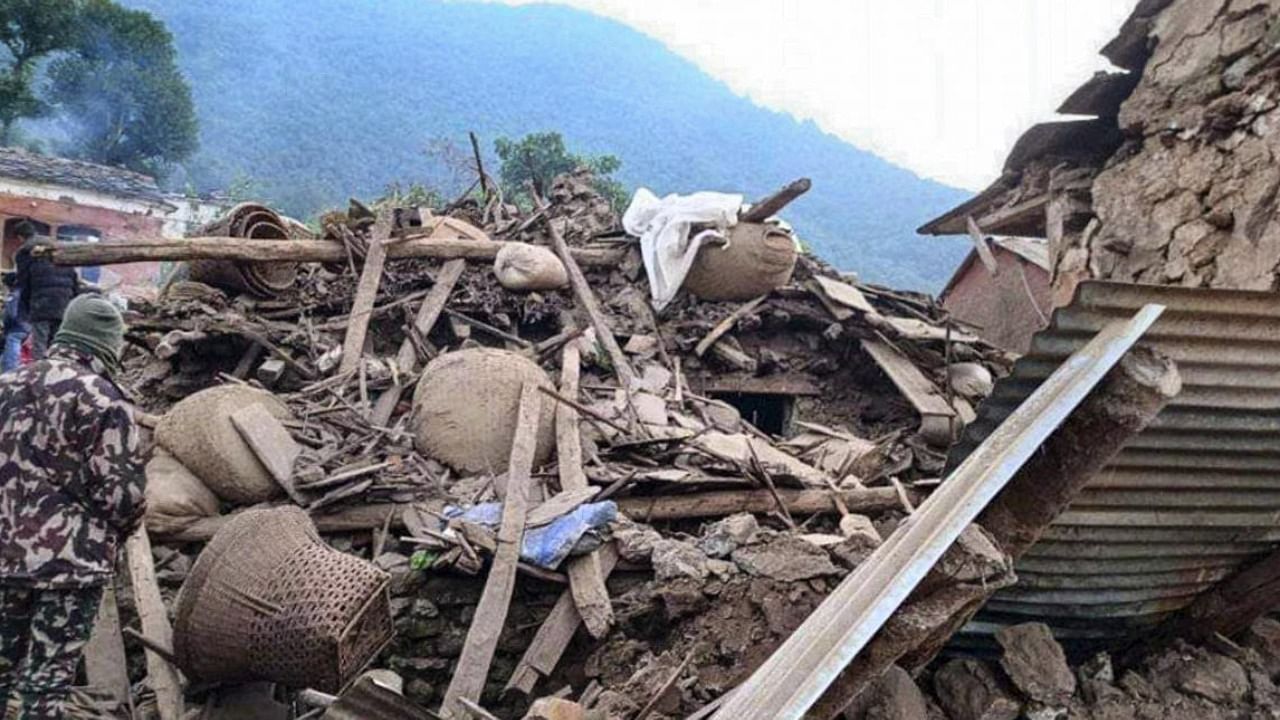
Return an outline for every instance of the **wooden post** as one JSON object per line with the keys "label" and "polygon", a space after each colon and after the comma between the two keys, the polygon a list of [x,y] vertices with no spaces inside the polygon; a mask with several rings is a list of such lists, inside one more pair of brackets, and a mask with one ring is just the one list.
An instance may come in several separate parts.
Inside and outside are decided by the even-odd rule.
{"label": "wooden post", "polygon": [[[1009,483],[976,520],[1001,550],[1014,560],[1020,557],[1130,438],[1142,431],[1181,389],[1181,380],[1173,361],[1142,346],[1132,349],[1109,374],[1012,478]],[[811,710],[813,718],[835,718],[895,661],[912,672],[932,660],[958,628],[964,625],[984,604],[996,588],[956,585],[911,598],[880,630],[878,634],[850,665],[841,673]]]}
{"label": "wooden post", "polygon": [[491,568],[452,679],[446,691],[440,714],[447,718],[457,719],[465,716],[464,700],[479,701],[506,618],[514,588],[527,510],[529,489],[534,460],[542,398],[533,384],[525,384],[522,390],[516,430],[508,467],[507,489]]}
{"label": "wooden post", "polygon": [[[166,647],[173,648],[173,632],[156,578],[149,537],[145,527],[140,527],[127,541],[125,547],[133,592],[138,615],[143,634]],[[176,668],[160,655],[150,650],[146,650],[147,682],[155,693],[160,720],[182,720],[184,713],[184,704],[182,680]]]}

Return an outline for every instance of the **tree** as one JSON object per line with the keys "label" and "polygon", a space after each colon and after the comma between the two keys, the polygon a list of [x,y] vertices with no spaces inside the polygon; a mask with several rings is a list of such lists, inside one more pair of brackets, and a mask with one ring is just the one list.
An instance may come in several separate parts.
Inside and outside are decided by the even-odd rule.
{"label": "tree", "polygon": [[495,139],[495,150],[501,162],[499,173],[505,195],[518,200],[528,198],[527,186],[530,182],[538,193],[542,194],[555,176],[583,167],[590,169],[595,176],[597,189],[617,206],[626,202],[626,193],[621,183],[610,176],[621,167],[621,161],[614,155],[589,156],[572,154],[567,149],[561,135],[556,132],[531,133],[516,141],[503,137]]}
{"label": "tree", "polygon": [[198,126],[189,86],[177,66],[172,37],[163,24],[146,12],[129,10],[109,0],[86,0],[78,20],[73,54],[54,60],[49,69],[50,97],[71,124],[75,138],[70,153],[95,162],[120,166],[155,175],[163,173],[169,165],[189,157],[198,146]]}
{"label": "tree", "polygon": [[79,9],[77,0],[0,0],[0,42],[8,52],[7,64],[0,73],[0,143],[7,145],[12,143],[14,126],[19,119],[41,116],[49,107],[36,95],[33,85],[37,61],[52,53],[70,48],[74,43]]}

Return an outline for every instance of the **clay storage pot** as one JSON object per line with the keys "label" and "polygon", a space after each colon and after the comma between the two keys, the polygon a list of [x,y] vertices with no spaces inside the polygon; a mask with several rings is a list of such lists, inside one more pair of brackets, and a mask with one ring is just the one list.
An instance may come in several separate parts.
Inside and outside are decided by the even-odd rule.
{"label": "clay storage pot", "polygon": [[[237,292],[245,292],[262,297],[275,297],[292,286],[296,278],[296,264],[283,262],[258,263],[221,260],[193,260],[188,263],[190,280]],[[234,207],[222,217],[196,231],[199,236],[280,240],[290,238],[289,222],[268,207],[251,203],[243,203]]]}
{"label": "clay storage pot", "polygon": [[[414,393],[411,425],[418,451],[464,472],[500,474],[506,470],[515,433],[522,385],[528,383],[554,388],[547,374],[536,364],[523,356],[500,349],[472,348],[438,356],[426,366]],[[543,397],[534,463],[543,464],[550,458],[554,440],[554,401]]]}
{"label": "clay storage pot", "polygon": [[681,286],[697,297],[709,301],[744,301],[753,299],[785,285],[790,281],[797,258],[796,244],[792,236],[773,225],[752,223],[740,223],[729,230],[727,246],[713,241],[702,246]]}
{"label": "clay storage pot", "polygon": [[337,694],[386,646],[393,634],[389,594],[389,576],[365,560],[331,549],[318,535],[306,512],[294,506],[244,511],[233,516],[199,555],[177,597],[174,628],[174,652],[179,666],[190,678],[203,682],[273,681],[294,688],[308,687]]}
{"label": "clay storage pot", "polygon": [[232,423],[231,414],[251,404],[260,404],[274,416],[281,419],[290,418],[288,408],[270,393],[243,385],[229,384],[206,389],[181,400],[162,417],[156,429],[156,440],[221,499],[243,505],[259,503],[280,495],[282,489]]}

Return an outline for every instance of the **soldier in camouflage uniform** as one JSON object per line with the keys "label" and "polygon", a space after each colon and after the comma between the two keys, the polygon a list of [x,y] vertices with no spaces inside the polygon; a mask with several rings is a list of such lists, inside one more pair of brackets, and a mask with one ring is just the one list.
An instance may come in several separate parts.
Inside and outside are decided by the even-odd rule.
{"label": "soldier in camouflage uniform", "polygon": [[0,377],[0,709],[8,698],[19,708],[17,720],[40,720],[65,717],[62,707],[74,679],[81,652],[88,638],[105,585],[112,578],[118,544],[138,526],[145,506],[138,432],[128,402],[109,376],[118,365],[125,327],[118,311],[100,296],[81,296],[71,303],[46,359]]}

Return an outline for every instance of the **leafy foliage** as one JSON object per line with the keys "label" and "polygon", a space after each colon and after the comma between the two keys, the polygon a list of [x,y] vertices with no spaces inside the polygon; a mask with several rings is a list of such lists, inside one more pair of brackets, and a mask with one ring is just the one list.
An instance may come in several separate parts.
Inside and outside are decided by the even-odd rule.
{"label": "leafy foliage", "polygon": [[500,175],[505,198],[529,204],[528,189],[530,183],[539,194],[543,194],[555,176],[583,167],[590,169],[595,177],[598,190],[612,201],[616,207],[622,207],[627,201],[626,189],[611,175],[621,168],[622,162],[614,155],[585,156],[571,153],[567,150],[561,134],[557,132],[539,132],[526,135],[518,140],[500,137],[494,141],[495,152],[501,162]]}
{"label": "leafy foliage", "polygon": [[300,218],[344,203],[349,196],[378,197],[393,180],[413,179],[454,199],[476,176],[465,164],[445,165],[423,153],[442,137],[461,148],[451,156],[473,164],[466,132],[474,131],[482,141],[486,171],[500,175],[493,140],[552,130],[559,132],[575,155],[614,155],[625,163],[613,175],[626,187],[645,185],[660,195],[708,190],[733,191],[756,199],[799,177],[812,177],[813,189],[784,212],[807,245],[825,259],[868,280],[919,289],[939,289],[967,251],[966,241],[919,238],[913,228],[964,200],[968,193],[920,178],[793,117],[754,105],[654,40],[613,21],[562,6],[408,0],[198,0],[120,0],[162,18],[172,32],[202,120],[201,151],[184,165],[200,190],[223,188],[240,171],[260,179],[263,199]]}
{"label": "leafy foliage", "polygon": [[47,112],[48,106],[37,95],[33,86],[37,61],[54,52],[70,48],[74,43],[76,22],[79,9],[76,0],[3,0],[0,4],[0,42],[8,52],[7,64],[0,75],[0,142],[8,144],[13,140],[14,125],[19,119],[37,117]]}
{"label": "leafy foliage", "polygon": [[163,24],[144,11],[128,10],[109,0],[86,0],[77,22],[74,53],[54,60],[49,69],[50,97],[74,122],[73,154],[92,161],[121,166],[155,175],[162,174],[169,164],[188,158],[198,147],[198,126],[190,90],[177,65],[172,37]]}

